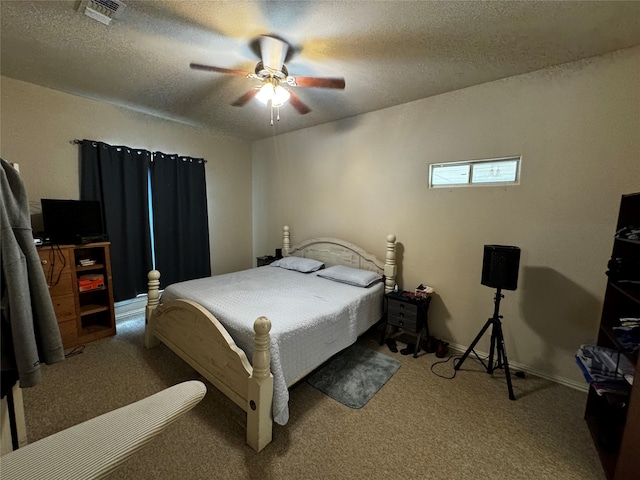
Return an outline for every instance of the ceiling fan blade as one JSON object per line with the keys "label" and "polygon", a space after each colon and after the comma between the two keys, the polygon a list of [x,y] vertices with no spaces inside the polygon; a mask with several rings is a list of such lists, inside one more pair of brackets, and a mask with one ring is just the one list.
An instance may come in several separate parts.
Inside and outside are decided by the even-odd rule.
{"label": "ceiling fan blade", "polygon": [[237,99],[232,103],[232,106],[236,106],[240,107],[243,106],[249,101],[256,96],[256,94],[261,90],[258,88],[253,88]]}
{"label": "ceiling fan blade", "polygon": [[288,76],[286,81],[290,86],[305,87],[317,87],[322,88],[345,89],[345,82],[344,78],[319,78],[315,77],[293,76]]}
{"label": "ceiling fan blade", "polygon": [[281,39],[273,36],[265,35],[260,36],[260,47],[262,63],[266,68],[281,72],[289,47],[288,43]]}
{"label": "ceiling fan blade", "polygon": [[191,63],[190,68],[197,70],[210,71],[214,72],[230,74],[243,77],[251,76],[251,73],[238,70],[212,66],[204,65],[195,63]]}
{"label": "ceiling fan blade", "polygon": [[298,96],[293,92],[289,90],[290,97],[289,98],[289,102],[299,113],[303,115],[309,113],[311,110],[306,104],[302,102]]}

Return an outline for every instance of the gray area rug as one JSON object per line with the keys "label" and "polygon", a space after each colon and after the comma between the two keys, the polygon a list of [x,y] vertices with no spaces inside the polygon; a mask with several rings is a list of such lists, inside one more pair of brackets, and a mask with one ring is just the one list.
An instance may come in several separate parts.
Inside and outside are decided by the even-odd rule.
{"label": "gray area rug", "polygon": [[308,377],[307,382],[314,387],[339,402],[351,408],[358,409],[363,407],[393,375],[400,368],[400,362],[383,354],[357,344],[354,344],[336,356],[323,366]]}

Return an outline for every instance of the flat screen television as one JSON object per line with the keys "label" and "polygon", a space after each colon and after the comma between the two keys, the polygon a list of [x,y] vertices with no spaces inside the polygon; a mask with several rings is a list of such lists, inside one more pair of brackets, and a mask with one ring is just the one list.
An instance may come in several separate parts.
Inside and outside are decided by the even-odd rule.
{"label": "flat screen television", "polygon": [[102,214],[101,202],[97,201],[50,199],[41,199],[43,221],[45,232],[51,243],[58,244],[84,244],[99,241],[107,241],[107,237]]}

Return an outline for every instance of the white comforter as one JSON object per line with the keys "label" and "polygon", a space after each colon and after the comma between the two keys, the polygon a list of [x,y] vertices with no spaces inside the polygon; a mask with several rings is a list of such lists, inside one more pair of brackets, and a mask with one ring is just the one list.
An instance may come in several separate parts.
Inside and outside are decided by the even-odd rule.
{"label": "white comforter", "polygon": [[273,417],[275,422],[282,425],[287,423],[289,416],[288,404],[289,396],[288,387],[316,368],[332,356],[356,341],[357,337],[378,321],[382,315],[383,282],[368,288],[356,287],[318,277],[315,273],[305,274],[276,267],[267,266],[238,272],[184,282],[167,287],[162,296],[163,301],[180,298],[196,301],[215,315],[251,362],[253,351],[253,322],[260,316],[266,316],[271,322],[271,368],[274,378]]}

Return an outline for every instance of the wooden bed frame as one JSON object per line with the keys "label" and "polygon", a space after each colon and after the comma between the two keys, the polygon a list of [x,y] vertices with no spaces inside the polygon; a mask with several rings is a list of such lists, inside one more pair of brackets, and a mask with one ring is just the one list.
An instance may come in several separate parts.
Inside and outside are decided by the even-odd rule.
{"label": "wooden bed frame", "polygon": [[[261,450],[272,441],[272,416],[273,378],[270,368],[270,336],[271,322],[265,317],[260,317],[254,322],[255,346],[251,365],[243,350],[239,348],[221,323],[209,312],[197,303],[186,300],[175,300],[160,304],[159,285],[160,272],[153,270],[148,273],[148,300],[146,308],[145,345],[149,349],[162,342],[247,413],[247,442],[256,452]],[[396,237],[392,233],[386,237],[386,258],[384,263],[354,244],[338,239],[326,237],[310,239],[291,248],[289,226],[283,226],[283,256],[297,256],[317,259],[324,262],[325,266],[342,265],[378,272],[385,276],[385,293],[393,290],[396,274]]]}

